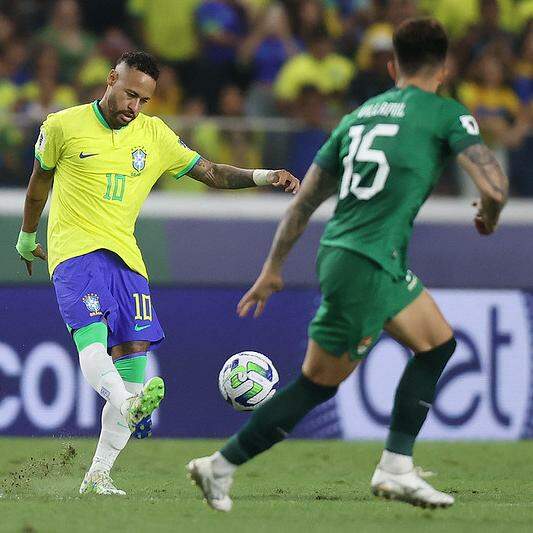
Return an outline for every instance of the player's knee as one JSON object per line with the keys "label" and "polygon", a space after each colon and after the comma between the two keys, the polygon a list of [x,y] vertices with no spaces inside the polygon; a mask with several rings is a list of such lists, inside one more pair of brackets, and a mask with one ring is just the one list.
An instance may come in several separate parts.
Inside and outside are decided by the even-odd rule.
{"label": "player's knee", "polygon": [[453,340],[455,342],[454,334],[453,330],[449,324],[446,322],[436,331],[431,331],[416,341],[411,347],[415,353],[429,352],[449,343]]}
{"label": "player's knee", "polygon": [[306,378],[317,386],[328,387],[337,387],[345,380],[349,373],[343,372],[338,372],[333,369],[330,369],[318,367],[302,367],[302,373]]}
{"label": "player's knee", "polygon": [[438,374],[440,377],[440,374],[455,351],[457,344],[456,338],[453,336],[443,343],[429,350],[416,353],[415,360],[419,361],[427,366],[438,368]]}
{"label": "player's knee", "polygon": [[448,357],[451,357],[455,351],[457,346],[457,341],[452,331],[452,335],[450,339],[441,345],[443,346],[443,350],[448,354]]}
{"label": "player's knee", "polygon": [[116,345],[111,348],[111,355],[114,360],[129,354],[140,353],[145,353],[149,350],[151,343],[150,341],[130,341]]}
{"label": "player's knee", "polygon": [[332,387],[340,385],[352,372],[358,363],[354,361],[344,365],[339,359],[335,358],[330,361],[321,361],[305,360],[302,366],[302,374],[309,380],[315,384],[321,386]]}
{"label": "player's knee", "polygon": [[325,368],[320,366],[304,365],[302,368],[302,374],[310,381],[316,385],[323,386],[334,386],[340,384],[341,380],[336,375],[332,375],[331,371]]}
{"label": "player's knee", "polygon": [[455,350],[457,345],[457,341],[452,331],[447,340],[444,341],[437,344],[428,350],[428,352],[437,352],[442,354],[445,356],[451,357]]}

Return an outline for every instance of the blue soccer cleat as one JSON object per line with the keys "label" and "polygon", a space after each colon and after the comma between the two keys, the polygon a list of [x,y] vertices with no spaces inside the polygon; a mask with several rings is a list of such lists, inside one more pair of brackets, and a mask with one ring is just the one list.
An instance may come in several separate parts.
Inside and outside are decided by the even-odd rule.
{"label": "blue soccer cleat", "polygon": [[137,423],[132,433],[132,437],[139,439],[149,438],[152,434],[152,421],[151,416],[147,416]]}

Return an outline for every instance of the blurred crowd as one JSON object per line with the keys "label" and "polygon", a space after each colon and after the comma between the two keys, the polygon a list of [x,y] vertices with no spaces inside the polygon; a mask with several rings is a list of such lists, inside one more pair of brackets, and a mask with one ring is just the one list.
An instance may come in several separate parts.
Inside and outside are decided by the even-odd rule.
{"label": "blurred crowd", "polygon": [[[0,0],[0,186],[25,186],[31,166],[33,145],[38,126],[48,113],[102,96],[108,71],[122,52],[133,48],[149,50],[161,61],[162,71],[155,97],[146,107],[145,112],[169,118],[171,124],[189,145],[213,160],[247,166],[286,167],[301,177],[338,118],[372,96],[392,87],[386,66],[391,57],[393,28],[407,18],[426,13],[439,19],[448,30],[452,44],[448,60],[448,77],[441,93],[461,100],[478,119],[485,139],[495,151],[511,177],[512,194],[533,197],[533,0],[93,0],[86,2],[71,0]],[[468,186],[453,164],[446,172],[438,191],[443,194],[468,193]]]}

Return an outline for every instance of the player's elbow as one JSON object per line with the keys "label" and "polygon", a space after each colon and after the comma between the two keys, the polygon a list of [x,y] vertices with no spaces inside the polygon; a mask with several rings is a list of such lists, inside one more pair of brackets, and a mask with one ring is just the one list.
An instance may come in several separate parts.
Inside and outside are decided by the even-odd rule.
{"label": "player's elbow", "polygon": [[211,163],[211,166],[208,171],[209,179],[206,183],[210,188],[218,189],[222,189],[227,188],[225,184],[225,180],[224,178],[222,169],[220,165],[215,163]]}

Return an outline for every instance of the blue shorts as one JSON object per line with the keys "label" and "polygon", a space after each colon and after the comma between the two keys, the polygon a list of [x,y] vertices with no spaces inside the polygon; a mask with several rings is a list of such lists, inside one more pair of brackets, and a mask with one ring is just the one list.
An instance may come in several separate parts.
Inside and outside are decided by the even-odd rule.
{"label": "blue shorts", "polygon": [[109,328],[108,347],[131,341],[150,341],[152,347],[159,345],[164,338],[164,334],[151,301],[150,289],[146,278],[130,269],[119,256],[109,250],[98,250],[84,255],[66,260],[57,266],[52,277],[60,312],[66,324],[72,331],[105,319]]}

